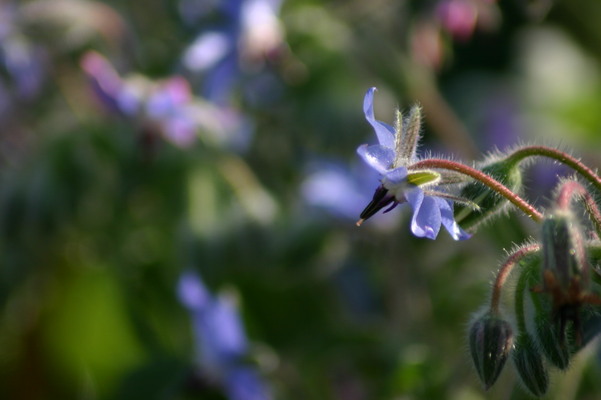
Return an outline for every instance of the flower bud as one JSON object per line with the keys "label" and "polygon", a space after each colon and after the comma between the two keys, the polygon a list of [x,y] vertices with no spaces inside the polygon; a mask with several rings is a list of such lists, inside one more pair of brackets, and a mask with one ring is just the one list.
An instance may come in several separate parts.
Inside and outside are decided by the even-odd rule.
{"label": "flower bud", "polygon": [[590,283],[589,266],[583,236],[576,220],[568,208],[558,208],[554,214],[544,220],[542,225],[543,283],[543,292],[547,295],[546,302],[551,304],[539,309],[539,328],[543,348],[554,364],[563,369],[567,368],[570,354],[570,345],[575,343],[578,348],[582,342],[581,320],[580,315],[585,303],[601,304],[601,299],[590,292]]}
{"label": "flower bud", "polygon": [[475,321],[469,331],[469,345],[474,364],[480,378],[487,390],[494,384],[503,368],[507,359],[508,355],[512,348],[513,338],[512,330],[510,324],[496,315],[489,312]]}
{"label": "flower bud", "polygon": [[582,338],[581,343],[573,343],[574,348],[573,349],[575,352],[580,350],[601,333],[601,315],[592,307],[585,307],[582,312],[582,322],[581,320],[582,328]]}
{"label": "flower bud", "polygon": [[548,388],[549,380],[547,370],[543,363],[542,357],[532,337],[527,333],[524,332],[519,334],[515,344],[514,350],[512,354],[515,367],[521,380],[524,385],[534,396],[539,397],[545,394]]}
{"label": "flower bud", "polygon": [[562,332],[557,319],[549,318],[549,315],[542,315],[541,313],[537,313],[535,317],[535,327],[539,345],[545,356],[550,362],[561,370],[565,370],[568,368],[570,360],[570,353],[568,339],[564,332]]}
{"label": "flower bud", "polygon": [[[480,207],[475,209],[459,204],[455,204],[455,213],[456,221],[465,229],[473,227],[487,220],[503,211],[509,203],[507,199],[492,190],[480,182],[471,182],[464,187],[461,192],[459,197],[467,199]],[[513,192],[517,193],[521,189],[522,183],[522,175],[519,166],[516,162],[509,162],[505,160],[500,160],[489,164],[480,169],[482,172],[490,176],[505,186]]]}
{"label": "flower bud", "polygon": [[558,210],[551,216],[544,219],[542,227],[543,277],[546,291],[557,290],[566,295],[576,279],[579,288],[583,290],[587,288],[589,284],[588,270],[585,266],[587,262],[584,241],[575,217],[568,210]]}

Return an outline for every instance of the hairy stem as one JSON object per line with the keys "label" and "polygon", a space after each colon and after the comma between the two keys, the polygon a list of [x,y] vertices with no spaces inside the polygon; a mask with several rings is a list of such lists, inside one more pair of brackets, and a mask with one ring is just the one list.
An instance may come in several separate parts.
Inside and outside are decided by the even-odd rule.
{"label": "hairy stem", "polygon": [[526,322],[524,312],[524,293],[529,280],[531,276],[530,268],[529,270],[524,270],[520,276],[516,287],[515,302],[514,307],[515,305],[516,319],[517,327],[519,332],[526,332]]}
{"label": "hairy stem", "polygon": [[410,169],[433,168],[444,169],[454,171],[472,177],[488,187],[492,190],[508,199],[513,204],[521,210],[530,218],[536,222],[541,222],[544,216],[524,199],[490,176],[478,170],[463,164],[453,161],[441,159],[425,159],[410,166]]}
{"label": "hairy stem", "polygon": [[575,181],[565,181],[561,185],[557,199],[557,206],[562,209],[568,209],[572,200],[577,199],[581,199],[584,203],[586,210],[590,216],[596,231],[597,235],[601,236],[601,213],[598,208],[598,207],[591,194],[579,183]]}
{"label": "hairy stem", "polygon": [[591,169],[584,164],[578,159],[562,151],[552,148],[544,146],[526,146],[517,150],[509,156],[507,160],[510,161],[519,162],[529,157],[538,156],[550,158],[563,164],[568,166],[574,170],[587,180],[601,193],[601,178]]}
{"label": "hairy stem", "polygon": [[540,244],[533,244],[522,247],[511,255],[500,268],[494,283],[492,292],[490,309],[492,313],[499,313],[500,298],[503,287],[508,277],[517,263],[524,257],[540,250]]}

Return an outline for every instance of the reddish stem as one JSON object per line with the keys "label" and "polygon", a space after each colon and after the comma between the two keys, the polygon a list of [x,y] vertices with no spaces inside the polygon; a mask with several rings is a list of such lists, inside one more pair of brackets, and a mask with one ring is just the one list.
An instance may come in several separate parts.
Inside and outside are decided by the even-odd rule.
{"label": "reddish stem", "polygon": [[518,162],[530,156],[539,156],[551,158],[564,164],[573,169],[590,182],[601,192],[601,179],[595,172],[573,156],[559,150],[543,146],[526,146],[519,149],[509,156],[508,160],[512,159]]}
{"label": "reddish stem", "polygon": [[498,313],[499,311],[500,299],[502,288],[515,265],[525,256],[540,250],[540,244],[532,244],[521,248],[512,254],[500,268],[497,275],[493,288],[491,300],[491,305],[490,309],[492,313]]}
{"label": "reddish stem", "polygon": [[463,164],[449,160],[439,159],[424,159],[410,166],[409,169],[433,168],[451,170],[472,177],[488,187],[506,198],[512,203],[526,214],[530,218],[536,222],[541,222],[543,218],[542,214],[526,201],[518,195],[496,180],[488,175],[478,170]]}
{"label": "reddish stem", "polygon": [[576,181],[566,181],[562,183],[556,202],[558,207],[565,210],[569,209],[571,201],[579,197],[583,200],[587,211],[591,217],[598,234],[601,234],[601,213],[598,208],[596,203],[592,196],[586,189],[586,188]]}

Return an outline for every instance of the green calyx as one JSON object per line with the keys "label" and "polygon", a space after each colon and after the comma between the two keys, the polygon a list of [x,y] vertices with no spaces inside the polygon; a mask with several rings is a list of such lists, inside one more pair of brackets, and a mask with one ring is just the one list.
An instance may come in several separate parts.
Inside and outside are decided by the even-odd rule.
{"label": "green calyx", "polygon": [[516,340],[512,356],[515,368],[525,388],[533,395],[537,397],[543,396],[547,391],[549,383],[549,376],[542,357],[534,340],[528,333],[524,332],[519,334]]}
{"label": "green calyx", "polygon": [[[460,197],[465,198],[478,205],[479,209],[475,209],[459,204],[455,207],[455,220],[465,229],[473,228],[485,221],[501,213],[509,203],[507,199],[490,189],[490,188],[479,182],[474,181],[466,185],[460,193]],[[481,168],[481,171],[502,184],[515,193],[519,192],[522,186],[522,174],[518,163],[512,160],[510,163],[507,158],[499,161],[493,162]]]}
{"label": "green calyx", "polygon": [[423,186],[427,185],[434,184],[440,181],[441,175],[435,171],[427,170],[419,170],[417,171],[413,171],[409,172],[406,179],[408,183],[418,186]]}

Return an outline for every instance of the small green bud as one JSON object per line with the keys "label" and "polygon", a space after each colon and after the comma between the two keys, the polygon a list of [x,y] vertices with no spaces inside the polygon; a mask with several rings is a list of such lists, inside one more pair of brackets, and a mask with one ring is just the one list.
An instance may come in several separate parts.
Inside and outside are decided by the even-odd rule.
{"label": "small green bud", "polygon": [[[480,182],[471,182],[464,187],[461,192],[459,197],[465,198],[479,206],[479,209],[473,209],[461,204],[455,204],[455,219],[463,228],[468,229],[474,227],[498,214],[504,210],[509,203],[507,199],[492,190]],[[522,186],[522,174],[519,166],[515,161],[509,162],[503,159],[484,166],[481,171],[501,183],[513,192],[518,193]]]}
{"label": "small green bud", "polygon": [[527,333],[523,332],[518,335],[512,355],[513,357],[514,365],[523,384],[534,396],[539,397],[545,394],[548,388],[549,381],[547,369],[544,365],[542,357],[532,337]]}
{"label": "small green bud", "polygon": [[472,326],[469,332],[469,345],[474,364],[480,378],[487,390],[495,383],[505,364],[509,353],[512,349],[513,337],[511,326],[508,322],[489,312],[475,321]]}

